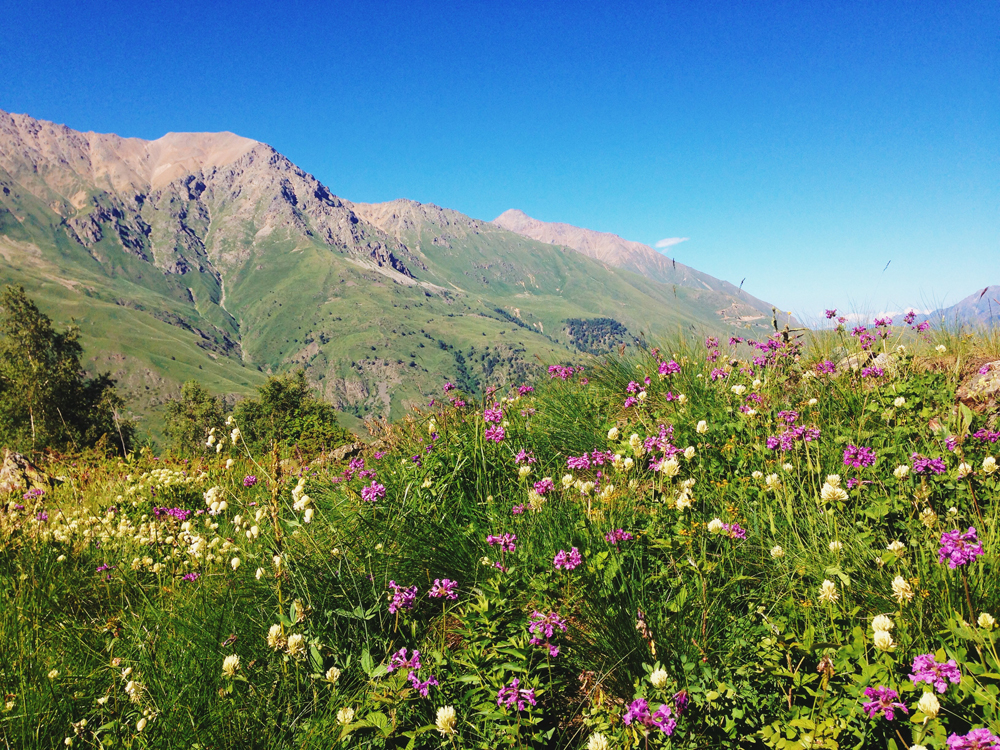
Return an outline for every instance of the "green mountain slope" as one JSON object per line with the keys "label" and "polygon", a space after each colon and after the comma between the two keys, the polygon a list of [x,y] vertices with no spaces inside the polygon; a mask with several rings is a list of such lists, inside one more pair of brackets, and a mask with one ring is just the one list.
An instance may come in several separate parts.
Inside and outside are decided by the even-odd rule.
{"label": "green mountain slope", "polygon": [[73,131],[63,126],[0,112],[0,282],[21,283],[57,321],[74,317],[81,326],[91,367],[113,371],[140,415],[151,413],[193,376],[218,393],[248,393],[269,373],[302,367],[324,396],[340,406],[350,427],[369,414],[394,418],[439,392],[446,379],[472,390],[527,377],[542,362],[566,361],[587,350],[681,330],[726,329],[742,316],[751,336],[765,332],[759,311],[726,291],[661,283],[563,247],[537,241],[447,209],[405,201],[356,205],[341,199],[267,145],[229,134],[170,134],[154,142]]}

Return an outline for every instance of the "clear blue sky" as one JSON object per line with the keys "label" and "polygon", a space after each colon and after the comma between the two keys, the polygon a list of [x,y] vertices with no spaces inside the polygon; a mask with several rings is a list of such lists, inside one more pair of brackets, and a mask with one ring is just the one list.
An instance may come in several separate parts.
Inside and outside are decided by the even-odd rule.
{"label": "clear blue sky", "polygon": [[400,197],[447,206],[484,220],[516,207],[535,217],[608,231],[650,244],[669,237],[691,238],[668,249],[680,262],[744,285],[752,293],[808,317],[828,306],[872,311],[950,303],[1000,278],[1000,2],[907,2],[617,3],[565,2],[194,3],[4,2],[0,6],[0,108],[91,130],[153,139],[169,131],[229,130],[267,142],[350,201],[382,201]]}

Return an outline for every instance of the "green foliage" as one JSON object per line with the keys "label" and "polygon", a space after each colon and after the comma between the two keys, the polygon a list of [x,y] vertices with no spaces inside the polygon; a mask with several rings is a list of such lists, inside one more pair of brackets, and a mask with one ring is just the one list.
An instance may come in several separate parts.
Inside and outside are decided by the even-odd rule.
{"label": "green foliage", "polygon": [[234,410],[233,416],[252,452],[264,452],[275,442],[284,448],[297,448],[305,454],[313,456],[326,449],[331,449],[352,440],[352,435],[338,424],[336,408],[314,397],[305,378],[304,372],[300,370],[292,374],[269,377],[259,389],[256,397],[240,401]]}
{"label": "green foliage", "polygon": [[225,414],[225,404],[221,398],[213,395],[198,381],[191,380],[183,384],[181,398],[169,401],[166,406],[165,431],[175,449],[184,454],[191,455],[203,452],[207,438],[213,428],[221,432],[224,426]]}
{"label": "green foliage", "polygon": [[602,317],[603,318],[586,319],[572,318],[565,321],[568,335],[574,347],[581,352],[599,355],[609,352],[625,344],[638,344],[638,339],[631,335],[626,327],[612,318]]}
{"label": "green foliage", "polygon": [[82,352],[78,328],[72,326],[62,332],[56,330],[47,316],[42,313],[21,287],[7,286],[0,297],[0,433],[0,443],[25,452],[38,452],[48,449],[67,451],[101,446],[107,451],[127,453],[132,443],[134,428],[130,421],[118,414],[124,403],[115,390],[115,381],[106,373],[87,379],[80,362]]}

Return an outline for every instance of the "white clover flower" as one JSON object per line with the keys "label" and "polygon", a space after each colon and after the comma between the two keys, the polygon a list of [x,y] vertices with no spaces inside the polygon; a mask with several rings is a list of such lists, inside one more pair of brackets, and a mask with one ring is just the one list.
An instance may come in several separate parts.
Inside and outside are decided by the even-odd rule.
{"label": "white clover flower", "polygon": [[839,599],[839,595],[837,591],[836,586],[830,579],[825,579],[820,588],[818,598],[820,602],[833,604]]}
{"label": "white clover flower", "polygon": [[895,650],[895,645],[891,633],[887,631],[881,630],[874,633],[873,642],[877,649],[884,651],[891,651]]}
{"label": "white clover flower", "polygon": [[687,460],[693,459],[696,454],[696,450],[694,446],[689,446],[684,450],[684,455]]}
{"label": "white clover flower", "polygon": [[765,483],[767,490],[775,492],[781,488],[781,483],[778,475],[773,473],[768,475],[765,480]]}
{"label": "white clover flower", "polygon": [[303,635],[299,634],[291,634],[287,640],[287,650],[290,656],[296,657],[304,655],[305,651],[305,639]]}
{"label": "white clover flower", "polygon": [[313,518],[314,514],[314,508],[307,508],[303,515],[303,523],[309,524]]}
{"label": "white clover flower", "polygon": [[755,390],[759,389],[763,383],[760,379],[754,379],[752,382],[751,387]]}
{"label": "white clover flower", "polygon": [[946,346],[942,344],[935,347],[935,351],[939,353],[939,354],[943,354],[947,351]]}
{"label": "white clover flower", "polygon": [[898,555],[902,555],[906,548],[905,544],[898,540],[895,540],[887,546],[888,551],[892,552]]}
{"label": "white clover flower", "polygon": [[235,464],[234,459],[230,458],[226,461],[225,467],[227,470],[233,468],[231,467]]}
{"label": "white clover flower", "polygon": [[984,612],[980,614],[977,620],[979,627],[987,630],[991,630],[996,626],[996,621],[992,615]]}
{"label": "white clover flower", "polygon": [[818,399],[816,398],[810,398],[807,402],[808,407],[809,406],[814,406],[818,404]]}
{"label": "white clover flower", "polygon": [[236,654],[231,654],[233,655],[226,656],[223,662],[222,672],[225,677],[230,678],[234,677],[240,666],[240,657]]}
{"label": "white clover flower", "polygon": [[901,605],[913,599],[914,593],[910,585],[903,576],[899,575],[892,580],[892,588],[893,596]]}
{"label": "white clover flower", "polygon": [[49,680],[54,680],[58,678],[61,672],[57,669],[53,669],[48,672],[47,676]]}
{"label": "white clover flower", "polygon": [[266,639],[268,646],[275,649],[279,649],[282,645],[284,640],[282,636],[281,624],[273,624],[269,629]]}
{"label": "white clover flower", "polygon": [[906,402],[905,398],[899,395],[893,402],[894,407],[900,408],[905,406]]}
{"label": "white clover flower", "polygon": [[794,470],[794,466],[790,463],[784,463],[782,466],[782,470],[786,472],[786,473],[790,473]]}
{"label": "white clover flower", "polygon": [[783,549],[780,545],[776,545],[770,549],[770,553],[771,557],[775,559],[783,557],[785,553]]}
{"label": "white clover flower", "polygon": [[764,476],[762,472],[758,470],[754,471],[753,471],[751,475],[752,479],[760,481]]}
{"label": "white clover flower", "polygon": [[927,750],[929,749],[925,746],[920,744],[915,744],[910,746],[909,750]]}
{"label": "white clover flower", "polygon": [[929,718],[933,719],[938,716],[941,707],[939,701],[933,692],[924,692],[917,705],[918,709]]}
{"label": "white clover flower", "polygon": [[731,387],[730,389],[733,394],[739,395],[743,395],[747,389],[745,385],[739,384]]}
{"label": "white clover flower", "polygon": [[[518,470],[518,474],[519,478],[523,478],[527,476],[531,473],[532,469],[529,465],[521,465]],[[424,483],[430,488],[431,484],[429,477]]]}
{"label": "white clover flower", "polygon": [[240,557],[233,557],[230,561],[230,565],[235,572],[238,569],[241,563]]}
{"label": "white clover flower", "polygon": [[456,731],[455,727],[457,719],[455,709],[451,706],[444,706],[437,709],[435,725],[437,730],[443,736],[455,735]]}
{"label": "white clover flower", "polygon": [[606,736],[600,733],[593,733],[588,740],[587,750],[610,750],[610,744]]}
{"label": "white clover flower", "polygon": [[700,434],[705,434],[708,430],[708,423],[704,420],[702,420],[697,423],[696,432]]}
{"label": "white clover flower", "polygon": [[340,709],[337,714],[338,723],[342,725],[348,725],[353,721],[355,713],[352,707],[346,707]]}
{"label": "white clover flower", "polygon": [[676,477],[679,473],[680,464],[675,458],[671,458],[661,463],[661,471],[669,477]]}
{"label": "white clover flower", "polygon": [[872,619],[872,627],[873,631],[878,632],[882,631],[887,632],[891,631],[894,627],[894,622],[886,615],[881,614]]}
{"label": "white clover flower", "polygon": [[692,507],[693,503],[693,499],[688,492],[684,491],[679,494],[676,500],[675,505],[676,509],[682,511]]}
{"label": "white clover flower", "polygon": [[338,668],[334,667],[330,667],[325,674],[325,678],[331,685],[335,685],[339,679],[341,672]]}
{"label": "white clover flower", "polygon": [[919,518],[922,524],[927,528],[933,528],[938,519],[937,515],[931,508],[925,508],[920,514]]}
{"label": "white clover flower", "polygon": [[840,540],[835,540],[828,543],[830,544],[828,545],[830,552],[840,552],[843,548],[843,544]]}
{"label": "white clover flower", "polygon": [[896,467],[893,473],[897,479],[902,479],[909,475],[910,471],[910,466],[903,464]]}
{"label": "white clover flower", "polygon": [[825,483],[835,488],[841,486],[841,478],[839,474],[832,474],[826,476]]}
{"label": "white clover flower", "polygon": [[982,470],[985,475],[990,475],[994,473],[997,469],[997,463],[996,458],[989,456],[983,459]]}
{"label": "white clover flower", "polygon": [[688,399],[684,393],[678,395],[676,400],[678,405],[682,406],[686,404]]}
{"label": "white clover flower", "polygon": [[634,460],[630,457],[625,457],[622,462],[623,467],[625,471],[630,470],[634,464]]}
{"label": "white clover flower", "polygon": [[971,465],[963,461],[957,468],[956,473],[958,479],[963,479],[970,475],[973,471]]}
{"label": "white clover flower", "polygon": [[947,510],[947,514],[950,516],[956,516],[959,512],[957,508],[953,506]]}
{"label": "white clover flower", "polygon": [[565,474],[562,478],[561,482],[564,488],[568,488],[572,486],[574,482],[574,478],[572,474]]}
{"label": "white clover flower", "polygon": [[668,675],[666,671],[662,669],[656,669],[650,676],[650,681],[653,686],[658,689],[662,689],[666,686],[668,679]]}
{"label": "white clover flower", "polygon": [[848,498],[848,494],[842,487],[833,485],[828,482],[821,487],[821,499],[825,502],[845,502]]}
{"label": "white clover flower", "polygon": [[711,533],[715,534],[721,532],[723,527],[723,522],[718,518],[714,518],[707,524],[707,530]]}
{"label": "white clover flower", "polygon": [[616,426],[614,426],[608,430],[607,436],[608,440],[614,441],[619,438],[619,428]]}
{"label": "white clover flower", "polygon": [[638,401],[643,402],[647,399],[647,393],[644,389],[637,394],[637,397]]}

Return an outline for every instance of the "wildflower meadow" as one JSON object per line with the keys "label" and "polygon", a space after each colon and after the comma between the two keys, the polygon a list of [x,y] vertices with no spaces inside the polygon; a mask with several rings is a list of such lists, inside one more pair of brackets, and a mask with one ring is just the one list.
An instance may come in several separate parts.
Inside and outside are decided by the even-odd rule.
{"label": "wildflower meadow", "polygon": [[1000,748],[998,511],[1000,433],[995,402],[960,403],[955,390],[967,377],[1000,378],[1000,342],[994,334],[958,335],[914,325],[911,317],[797,338],[782,331],[763,341],[707,338],[552,365],[534,382],[491,388],[478,397],[447,383],[428,405],[337,457],[249,446],[236,419],[204,430],[201,454],[186,457],[135,450],[119,460],[76,457],[47,466],[55,481],[5,497],[0,517],[0,737],[7,748],[699,748]]}

